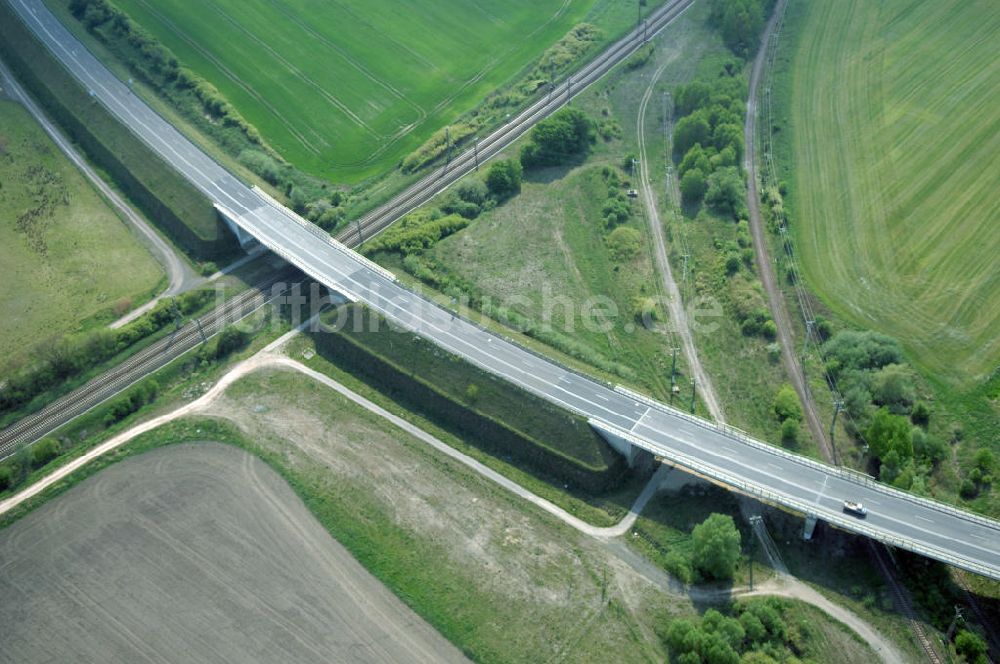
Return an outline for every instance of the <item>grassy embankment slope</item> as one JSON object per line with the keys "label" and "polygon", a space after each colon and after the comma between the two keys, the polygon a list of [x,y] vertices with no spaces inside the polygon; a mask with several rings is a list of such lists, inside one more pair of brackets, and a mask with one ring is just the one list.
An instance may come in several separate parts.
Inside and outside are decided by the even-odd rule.
{"label": "grassy embankment slope", "polygon": [[1000,363],[1000,273],[997,269],[1000,239],[994,228],[1000,218],[1000,173],[994,161],[1000,146],[1000,70],[995,65],[995,45],[1000,38],[1000,17],[990,2],[941,3],[910,0],[894,0],[888,3],[842,2],[810,6],[801,24],[802,35],[792,61],[787,95],[792,171],[785,176],[791,185],[789,201],[796,211],[795,242],[809,284],[835,312],[854,323],[890,334],[902,341],[914,363],[954,384],[967,386],[983,379]]}
{"label": "grassy embankment slope", "polygon": [[9,368],[55,338],[110,320],[116,314],[115,305],[126,301],[135,304],[149,297],[163,281],[163,274],[155,260],[56,147],[21,105],[10,101],[0,100],[0,263],[3,267],[4,287],[0,295],[0,369]]}
{"label": "grassy embankment slope", "polygon": [[180,60],[216,86],[283,157],[310,174],[352,183],[388,170],[440,128],[474,106],[484,95],[507,82],[576,24],[592,17],[612,35],[635,15],[604,0],[545,0],[528,4],[505,0],[487,5],[450,0],[436,0],[402,12],[392,0],[315,4],[300,0],[279,4],[263,1],[213,3],[205,12],[190,12],[188,4],[177,0],[152,4],[144,0],[117,0],[117,4],[169,48]]}
{"label": "grassy embankment slope", "polygon": [[216,259],[233,252],[235,243],[231,233],[225,229],[208,200],[179,174],[159,158],[102,106],[94,101],[83,87],[34,36],[6,2],[0,2],[0,53],[21,82],[69,137],[82,147],[88,158],[104,171],[138,208],[166,234],[191,256],[198,259]]}

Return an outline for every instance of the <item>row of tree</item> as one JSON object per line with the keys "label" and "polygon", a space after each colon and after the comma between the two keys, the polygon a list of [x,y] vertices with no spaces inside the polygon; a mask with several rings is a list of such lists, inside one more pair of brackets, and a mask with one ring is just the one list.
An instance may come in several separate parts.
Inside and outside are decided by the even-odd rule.
{"label": "row of tree", "polygon": [[116,330],[102,329],[76,337],[64,337],[47,346],[44,354],[33,365],[10,376],[0,390],[0,412],[10,411],[27,403],[39,395],[88,369],[105,361],[170,324],[178,317],[187,315],[201,308],[212,299],[213,291],[202,289],[162,301],[151,311],[131,323]]}
{"label": "row of tree", "polygon": [[743,132],[744,100],[747,86],[737,66],[723,66],[715,79],[699,80],[678,88],[675,94],[675,113],[680,118],[674,127],[673,142],[675,157],[679,158],[677,170],[684,202],[691,205],[704,201],[717,212],[739,218],[745,216],[745,185],[739,165],[744,149]]}

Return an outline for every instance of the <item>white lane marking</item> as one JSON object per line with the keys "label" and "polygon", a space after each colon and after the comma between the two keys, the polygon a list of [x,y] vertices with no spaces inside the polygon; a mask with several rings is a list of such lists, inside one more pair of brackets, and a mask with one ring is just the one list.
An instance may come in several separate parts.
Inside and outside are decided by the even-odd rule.
{"label": "white lane marking", "polygon": [[824,479],[822,487],[815,501],[815,504],[819,504],[823,497],[827,488],[829,476],[824,476]]}
{"label": "white lane marking", "polygon": [[934,521],[933,520],[920,515],[915,515],[914,514],[915,518],[919,519],[928,523],[934,523]]}
{"label": "white lane marking", "polygon": [[[207,194],[211,190],[218,191],[221,196],[238,204],[240,208],[246,209],[245,205],[240,204],[240,202],[222,188],[222,187],[200,170],[184,156],[180,155],[176,149],[163,150],[162,148],[158,151],[162,156],[166,156],[163,152],[171,152],[177,156],[178,160],[169,160],[175,163],[181,162],[187,165],[200,176],[209,182],[208,186],[202,183],[194,183]],[[159,135],[159,131],[154,131],[141,119],[137,117],[133,111],[128,105],[116,104],[119,110],[122,115],[129,116],[135,120],[135,124],[142,127],[148,131],[154,138],[144,138],[149,144],[158,137],[160,146],[164,145],[164,141]],[[602,407],[588,400],[544,380],[541,383],[548,385],[566,393],[576,399],[589,404],[600,410],[606,411],[612,414],[615,419],[631,419],[626,416],[622,416],[621,414]],[[111,93],[102,81],[98,81],[85,65],[75,57],[70,58],[77,64],[82,71],[82,75],[96,82],[96,86],[108,94],[111,101],[116,99],[115,95]],[[47,26],[39,22],[38,27],[50,37],[49,47],[55,47],[67,52],[66,47],[52,35]],[[578,412],[582,412],[578,407],[574,407],[563,400],[550,394],[543,394],[551,400],[564,405]],[[474,363],[485,368],[492,370],[492,367],[480,361],[473,358],[465,353],[461,354]],[[256,210],[247,210],[252,216],[266,224],[268,223],[268,219],[262,219]],[[348,280],[363,287],[365,291],[371,293],[375,292],[369,287],[353,279]],[[456,338],[454,335],[438,330],[443,333],[455,339],[464,345],[472,345],[467,341]],[[194,155],[201,154],[197,148],[185,140],[184,142],[187,146],[194,151]],[[34,15],[35,11],[33,7],[28,7],[22,0],[18,3]],[[792,485],[797,486],[785,479],[776,477],[767,473],[763,473]],[[161,119],[158,121],[175,132],[177,131]],[[669,434],[647,427],[656,433],[669,436]],[[431,329],[439,329],[425,320],[421,321],[428,324]],[[924,530],[907,523],[904,525],[920,530]],[[905,523],[890,518],[885,516],[886,520],[895,521],[898,523]],[[210,162],[213,169],[219,169],[218,165]],[[537,393],[541,392],[536,388],[530,387],[531,390]],[[992,550],[982,549],[991,553],[995,553]],[[105,103],[111,103],[106,96]],[[639,425],[638,420],[632,429]],[[228,173],[223,172],[223,174],[231,178]],[[344,257],[350,260],[352,258],[348,255]],[[343,274],[340,270],[333,268],[337,272]],[[658,444],[651,440],[650,443],[654,445]],[[512,366],[511,369],[518,370],[518,368]],[[772,467],[781,468],[769,463]],[[496,362],[498,358],[490,358]],[[928,519],[923,519],[932,523],[934,522]],[[233,181],[239,186],[239,181]],[[303,247],[298,247],[300,253]],[[930,531],[923,531],[933,535]],[[500,361],[503,365],[508,363]],[[156,145],[150,145],[155,149]],[[351,261],[357,264],[358,261]],[[383,312],[388,315],[387,311]],[[339,251],[337,255],[341,255]],[[380,294],[380,298],[384,299]],[[523,369],[519,372],[523,373]]]}
{"label": "white lane marking", "polygon": [[635,429],[639,427],[645,417],[651,413],[652,409],[653,408],[647,407],[643,414],[638,418],[629,431],[631,433],[635,431]]}

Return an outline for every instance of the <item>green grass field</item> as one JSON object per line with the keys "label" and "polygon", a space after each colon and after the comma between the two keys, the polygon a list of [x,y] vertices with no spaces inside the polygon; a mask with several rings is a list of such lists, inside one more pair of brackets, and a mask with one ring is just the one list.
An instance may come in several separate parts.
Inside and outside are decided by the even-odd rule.
{"label": "green grass field", "polygon": [[219,0],[194,13],[184,1],[119,0],[115,3],[170,48],[186,64],[214,84],[287,160],[311,174],[352,181],[387,170],[436,131],[510,79],[579,22],[592,19],[610,34],[621,32],[627,22],[635,20],[634,6],[608,0],[564,0],[469,2],[450,0],[402,4],[388,0],[348,0],[330,3]]}
{"label": "green grass field", "polygon": [[995,229],[1000,217],[1000,171],[994,162],[1000,147],[1000,69],[996,65],[996,45],[1000,40],[1000,16],[990,1],[934,2],[927,0],[891,0],[879,3],[846,0],[838,3],[793,3],[789,14],[800,26],[784,83],[780,80],[776,115],[787,146],[796,246],[809,285],[839,316],[897,337],[908,350],[912,361],[956,386],[982,381],[1000,362],[1000,269],[1000,236]]}
{"label": "green grass field", "polygon": [[3,287],[0,303],[0,369],[8,368],[63,334],[72,333],[94,321],[111,319],[116,303],[125,299],[136,305],[150,296],[164,278],[161,267],[69,162],[22,107],[12,101],[0,100],[0,263],[3,267]]}

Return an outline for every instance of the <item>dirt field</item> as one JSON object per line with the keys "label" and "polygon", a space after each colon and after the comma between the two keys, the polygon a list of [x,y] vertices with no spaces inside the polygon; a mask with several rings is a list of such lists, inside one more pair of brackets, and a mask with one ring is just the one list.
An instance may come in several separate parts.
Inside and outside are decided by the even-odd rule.
{"label": "dirt field", "polygon": [[322,528],[281,478],[257,459],[233,447],[210,443],[163,448],[114,465],[0,533],[0,661],[21,663],[58,661],[95,662],[461,662],[464,657],[369,574]]}

